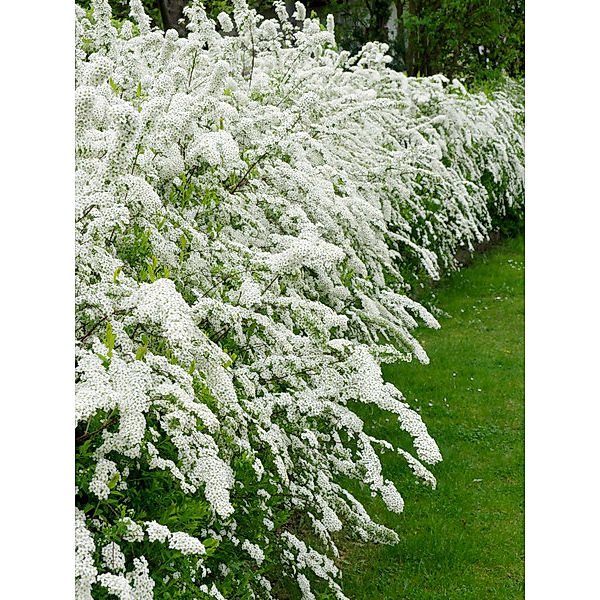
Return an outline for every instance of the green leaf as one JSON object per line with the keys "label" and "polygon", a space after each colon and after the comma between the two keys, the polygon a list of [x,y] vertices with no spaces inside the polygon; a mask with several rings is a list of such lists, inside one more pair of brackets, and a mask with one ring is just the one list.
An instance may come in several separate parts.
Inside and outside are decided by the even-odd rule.
{"label": "green leaf", "polygon": [[121,89],[114,81],[111,76],[111,78],[109,80],[110,85],[116,95],[117,95],[120,93]]}
{"label": "green leaf", "polygon": [[113,332],[111,323],[108,320],[106,328],[106,337],[105,344],[108,350],[109,350],[108,355],[109,359],[112,355],[112,353],[116,339],[116,335]]}
{"label": "green leaf", "polygon": [[147,266],[147,270],[148,276],[151,282],[154,282],[156,279],[155,275],[154,266],[153,264],[148,264]]}
{"label": "green leaf", "polygon": [[115,473],[107,485],[108,485],[109,489],[113,489],[119,480],[120,479],[120,475],[119,473]]}
{"label": "green leaf", "polygon": [[104,368],[108,368],[110,364],[110,358],[103,355],[99,353],[94,353],[102,360]]}
{"label": "green leaf", "polygon": [[117,268],[114,274],[113,279],[114,283],[118,283],[118,277],[121,272],[122,272],[122,268],[121,266]]}
{"label": "green leaf", "polygon": [[147,343],[146,345],[140,346],[136,352],[136,357],[135,355],[136,360],[141,360],[144,356],[148,348]]}

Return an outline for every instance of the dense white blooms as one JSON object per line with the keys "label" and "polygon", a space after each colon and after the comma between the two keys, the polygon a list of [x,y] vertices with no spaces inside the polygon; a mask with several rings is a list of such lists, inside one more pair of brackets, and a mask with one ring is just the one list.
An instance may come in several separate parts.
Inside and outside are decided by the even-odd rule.
{"label": "dense white blooms", "polygon": [[220,12],[217,18],[222,29],[227,33],[232,31],[234,26],[228,14],[224,12]]}
{"label": "dense white blooms", "polygon": [[129,600],[133,597],[131,587],[125,576],[121,575],[115,575],[111,573],[103,573],[98,578],[100,583],[110,594],[115,596],[120,600]]}
{"label": "dense white blooms", "polygon": [[334,19],[334,17],[332,14],[328,14],[326,18],[326,23],[327,31],[333,34],[335,25]]}
{"label": "dense white blooms", "polygon": [[316,600],[314,594],[312,593],[310,583],[306,576],[302,573],[298,573],[297,578],[298,584],[300,589],[302,593],[302,600]]}
{"label": "dense white blooms", "polygon": [[100,585],[105,588],[111,594],[115,596],[120,600],[152,600],[154,597],[153,592],[155,584],[150,576],[147,561],[143,558],[133,558],[134,570],[124,575],[115,575],[111,573],[103,573],[98,578]]}
{"label": "dense white blooms", "polygon": [[[76,598],[90,600],[95,585],[122,599],[148,600],[158,595],[155,585],[172,585],[172,597],[225,597],[224,583],[243,586],[239,596],[271,598],[270,567],[297,583],[305,599],[316,598],[310,582],[317,577],[341,600],[334,534],[346,528],[365,541],[396,543],[398,534],[372,520],[361,503],[338,483],[341,477],[357,480],[395,512],[403,510],[402,495],[385,475],[377,451],[392,450],[420,478],[435,488],[435,478],[427,467],[443,458],[422,420],[395,386],[382,380],[381,363],[430,359],[412,332],[417,326],[440,327],[434,315],[408,296],[421,279],[456,267],[456,250],[483,242],[501,218],[521,216],[523,208],[523,150],[522,87],[509,81],[491,100],[441,76],[415,79],[388,69],[387,46],[372,41],[355,57],[335,50],[333,17],[323,29],[298,1],[291,21],[284,2],[275,2],[276,19],[263,19],[242,0],[234,0],[232,17],[222,12],[215,26],[198,1],[187,6],[188,38],[153,29],[140,0],[130,0],[132,23],[114,27],[107,0],[92,0],[93,20],[77,9],[76,42],[76,440],[84,455],[78,473],[76,527]],[[367,434],[351,404],[366,403],[388,412],[413,439],[413,448],[396,448]],[[324,549],[321,553],[284,527],[282,515],[306,514]],[[155,551],[180,566],[158,574],[147,553]],[[145,510],[136,512],[136,490],[156,478]],[[189,532],[177,521],[184,498],[193,503]],[[172,506],[160,504],[166,489],[178,499]]]}
{"label": "dense white blooms", "polygon": [[139,524],[135,522],[129,517],[125,517],[118,522],[122,523],[125,527],[126,531],[123,535],[123,539],[129,542],[141,542],[144,538],[144,532],[142,528]]}
{"label": "dense white blooms", "polygon": [[169,547],[178,550],[184,554],[204,554],[206,551],[202,543],[197,539],[183,532],[173,532],[169,538]]}
{"label": "dense white blooms", "polygon": [[138,26],[139,31],[141,35],[148,35],[150,32],[150,17],[145,13],[142,2],[141,0],[129,0],[130,6],[130,14],[136,22]]}
{"label": "dense white blooms", "polygon": [[164,543],[169,537],[171,533],[167,527],[159,524],[156,521],[146,522],[146,526],[149,542],[158,541]]}
{"label": "dense white blooms", "polygon": [[86,526],[86,519],[84,513],[76,507],[75,512],[75,587],[76,597],[83,599],[91,599],[91,586],[96,580],[98,571],[94,563],[93,554],[95,550],[95,543],[92,535]]}
{"label": "dense white blooms", "polygon": [[108,484],[113,477],[119,473],[114,462],[111,461],[104,458],[100,458],[97,463],[94,477],[90,483],[89,489],[101,499],[105,499],[108,498],[110,491]]}
{"label": "dense white blooms", "polygon": [[252,543],[246,540],[242,544],[242,548],[247,551],[250,556],[260,565],[264,559],[264,553],[258,545]]}
{"label": "dense white blooms", "polygon": [[104,566],[111,571],[121,572],[125,570],[125,556],[118,545],[114,542],[110,542],[102,548],[103,567]]}
{"label": "dense white blooms", "polygon": [[306,9],[304,5],[300,2],[295,2],[295,8],[296,10],[293,16],[296,20],[300,21],[304,21],[306,18]]}

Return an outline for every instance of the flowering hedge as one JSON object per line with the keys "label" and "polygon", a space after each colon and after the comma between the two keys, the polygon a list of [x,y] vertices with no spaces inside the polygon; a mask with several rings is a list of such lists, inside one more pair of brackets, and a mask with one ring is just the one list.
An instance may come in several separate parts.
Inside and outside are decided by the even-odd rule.
{"label": "flowering hedge", "polygon": [[[438,328],[436,318],[408,296],[419,281],[453,267],[458,247],[471,247],[505,222],[523,217],[523,87],[509,82],[491,98],[468,94],[459,82],[439,76],[416,80],[387,68],[386,46],[370,42],[356,57],[336,50],[332,17],[325,26],[307,16],[300,2],[290,20],[283,2],[274,3],[278,19],[266,20],[236,0],[232,19],[223,12],[215,25],[196,1],[187,10],[189,37],[151,29],[140,0],[130,0],[132,21],[113,22],[107,0],[93,0],[91,12],[76,8],[76,598],[160,599],[275,598],[296,586],[303,599],[342,597],[335,539],[341,528],[364,540],[395,544],[397,533],[373,521],[347,486],[352,479],[398,513],[404,505],[396,486],[382,474],[379,452],[395,452],[424,483],[436,486],[428,466],[442,460],[435,442],[397,388],[382,380],[380,363],[429,358],[411,332],[419,322]],[[356,402],[373,404],[392,415],[413,440],[413,448],[399,448],[369,435],[351,407]]]}

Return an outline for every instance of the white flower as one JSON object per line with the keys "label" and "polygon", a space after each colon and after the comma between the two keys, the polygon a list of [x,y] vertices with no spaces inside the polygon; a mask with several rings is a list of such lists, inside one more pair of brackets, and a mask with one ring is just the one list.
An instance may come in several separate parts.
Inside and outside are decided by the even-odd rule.
{"label": "white flower", "polygon": [[198,539],[183,532],[172,532],[169,537],[169,547],[181,551],[184,555],[191,554],[205,554],[206,550],[203,544]]}
{"label": "white flower", "polygon": [[233,30],[233,24],[228,14],[224,12],[220,12],[217,16],[220,25],[224,32],[228,33]]}
{"label": "white flower", "polygon": [[306,18],[306,9],[304,5],[300,2],[295,2],[295,6],[296,10],[293,16],[297,21],[304,21]]}
{"label": "white flower", "polygon": [[171,534],[170,530],[165,526],[159,524],[155,521],[151,521],[146,523],[146,527],[149,541],[158,541],[164,543],[168,539]]}
{"label": "white flower", "polygon": [[248,553],[257,563],[259,566],[263,562],[264,558],[264,553],[258,545],[252,543],[248,540],[244,540],[242,544],[242,548],[248,552]]}
{"label": "white flower", "polygon": [[114,542],[110,542],[102,548],[103,565],[111,571],[121,572],[125,571],[125,556],[118,545]]}

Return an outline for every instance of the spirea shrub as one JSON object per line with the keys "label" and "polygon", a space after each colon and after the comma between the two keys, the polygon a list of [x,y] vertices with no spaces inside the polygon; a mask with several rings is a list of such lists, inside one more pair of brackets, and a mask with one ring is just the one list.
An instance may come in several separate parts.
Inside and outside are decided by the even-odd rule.
{"label": "spirea shrub", "polygon": [[[442,460],[436,443],[397,387],[382,381],[381,363],[429,359],[411,332],[418,322],[437,329],[437,319],[409,297],[414,284],[454,267],[456,249],[482,241],[504,219],[518,219],[523,211],[523,163],[522,88],[510,81],[490,100],[440,76],[414,80],[387,68],[386,46],[369,42],[356,57],[336,50],[332,18],[323,26],[299,4],[290,18],[282,1],[274,3],[278,19],[265,19],[235,0],[232,18],[223,12],[215,25],[198,2],[188,7],[189,37],[152,29],[139,0],[130,0],[132,21],[113,22],[107,0],[92,0],[92,11],[76,10],[76,126],[76,595],[78,599],[229,599],[276,598],[294,588],[303,599],[342,598],[335,540],[341,529],[362,540],[394,544],[397,533],[373,521],[351,490],[360,486],[395,512],[403,511],[403,497],[382,471],[379,452],[393,452],[425,483],[436,486],[428,466]],[[351,406],[370,403],[392,416],[412,440],[412,447],[397,448],[368,434]]]}

